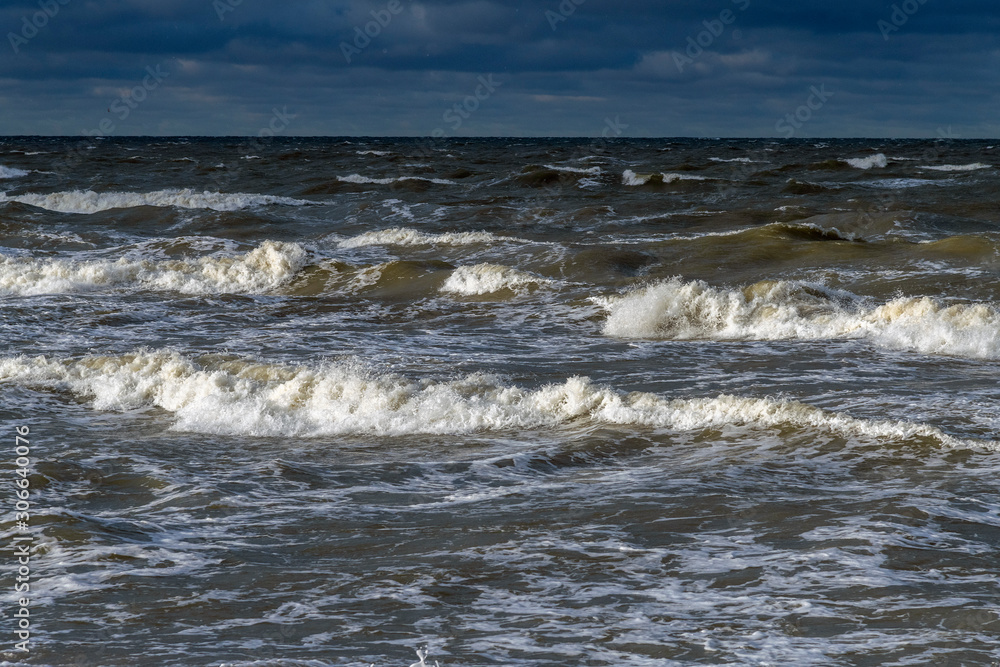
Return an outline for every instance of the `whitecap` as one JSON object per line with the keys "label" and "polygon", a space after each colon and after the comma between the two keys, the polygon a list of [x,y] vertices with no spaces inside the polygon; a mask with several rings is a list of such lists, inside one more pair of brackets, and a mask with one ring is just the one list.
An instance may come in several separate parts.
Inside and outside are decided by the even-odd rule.
{"label": "whitecap", "polygon": [[674,173],[653,173],[639,174],[627,168],[622,175],[622,184],[629,186],[640,186],[649,183],[671,183],[682,180],[697,180],[699,181],[708,180],[704,177],[695,175]]}
{"label": "whitecap", "polygon": [[866,170],[873,168],[885,168],[888,163],[887,157],[881,152],[876,154],[862,158],[850,158],[842,160],[854,168]]}
{"label": "whitecap", "polygon": [[449,277],[440,289],[444,292],[462,295],[481,295],[494,293],[503,290],[517,290],[524,289],[530,286],[548,283],[553,281],[537,275],[521,271],[507,266],[485,263],[475,265],[458,267]]}
{"label": "whitecap", "polygon": [[160,261],[120,259],[116,261],[102,260],[83,261],[0,257],[0,294],[24,296],[43,294],[69,293],[99,289],[137,289],[180,292],[194,294],[237,293],[257,293],[271,290],[288,282],[306,265],[309,258],[308,252],[297,244],[267,241],[248,253],[232,257],[205,257],[197,259]]}
{"label": "whitecap", "polygon": [[169,189],[150,192],[114,192],[72,191],[47,194],[25,194],[14,196],[0,195],[0,203],[17,202],[57,212],[83,214],[91,214],[107,210],[145,206],[232,211],[268,205],[300,206],[316,203],[311,201],[270,195],[239,193],[199,192],[189,189]]}
{"label": "whitecap", "polygon": [[454,181],[436,178],[429,178],[414,176],[376,178],[364,176],[357,174],[351,174],[347,176],[337,176],[337,181],[358,184],[378,184],[382,185],[400,182],[411,181],[422,181],[436,184],[447,185],[455,185]]}
{"label": "whitecap", "polygon": [[453,434],[560,427],[575,424],[635,426],[691,431],[737,426],[764,429],[793,427],[826,431],[849,437],[899,440],[924,439],[949,447],[997,449],[999,443],[955,438],[928,424],[861,419],[826,411],[797,401],[727,395],[704,398],[668,398],[645,392],[623,393],[578,376],[532,390],[502,383],[492,375],[478,374],[442,381],[416,381],[396,374],[378,373],[352,362],[332,363],[315,366],[293,366],[217,357],[191,358],[172,351],[147,351],[117,356],[89,356],[74,360],[19,356],[0,359],[0,381],[30,387],[66,391],[90,400],[96,410],[128,410],[155,406],[172,414],[177,430],[230,435],[298,437],[370,434],[395,437],[416,434]]}
{"label": "whitecap", "polygon": [[950,305],[927,297],[901,297],[876,306],[859,296],[814,284],[785,281],[763,281],[739,290],[713,287],[702,281],[687,282],[674,278],[636,290],[623,296],[599,300],[609,314],[603,329],[606,335],[624,338],[739,340],[786,340],[865,339],[887,348],[981,359],[1000,359],[1000,311],[995,305],[970,303]]}
{"label": "whitecap", "polygon": [[0,165],[0,179],[9,179],[22,177],[27,175],[31,172],[16,168]]}
{"label": "whitecap", "polygon": [[932,170],[946,172],[962,172],[993,168],[992,165],[977,162],[963,165],[951,165],[951,164],[932,166],[919,166],[920,169]]}
{"label": "whitecap", "polygon": [[462,232],[450,232],[438,234],[430,234],[409,228],[398,227],[389,229],[369,232],[338,242],[338,247],[347,249],[367,246],[384,245],[416,246],[425,245],[459,245],[488,244],[499,241],[527,243],[528,241],[511,237],[499,236],[484,231]]}

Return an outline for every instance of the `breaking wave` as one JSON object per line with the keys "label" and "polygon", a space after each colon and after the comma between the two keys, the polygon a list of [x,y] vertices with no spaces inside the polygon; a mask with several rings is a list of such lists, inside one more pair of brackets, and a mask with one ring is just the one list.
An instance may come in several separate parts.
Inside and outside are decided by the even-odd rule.
{"label": "breaking wave", "polygon": [[409,228],[391,228],[391,229],[369,232],[339,242],[338,247],[347,249],[367,246],[384,245],[416,246],[425,245],[460,245],[487,244],[498,241],[525,243],[528,241],[512,237],[498,236],[484,231],[429,234]]}
{"label": "breaking wave", "polygon": [[699,181],[708,180],[704,177],[695,175],[675,173],[655,173],[641,174],[637,173],[632,170],[625,170],[622,175],[622,184],[629,186],[640,186],[650,184],[667,184],[683,180],[695,180]]}
{"label": "breaking wave", "polygon": [[866,170],[873,168],[885,168],[889,162],[887,158],[882,152],[877,154],[863,158],[849,158],[844,160],[849,166],[856,168]]}
{"label": "breaking wave", "polygon": [[478,264],[476,265],[459,267],[453,272],[442,286],[440,291],[463,295],[481,295],[494,293],[503,290],[514,290],[523,289],[533,285],[548,283],[553,281],[542,277],[505,266],[493,264]]}
{"label": "breaking wave", "polygon": [[764,281],[739,289],[716,288],[701,281],[685,282],[675,278],[617,297],[601,301],[609,314],[604,327],[605,335],[624,338],[739,340],[773,340],[866,339],[887,348],[981,359],[1000,359],[1000,311],[988,304],[963,304],[947,305],[927,297],[902,297],[874,307],[858,296],[818,285],[781,281]]}
{"label": "breaking wave", "polygon": [[97,410],[127,410],[154,406],[174,414],[174,428],[184,431],[232,435],[285,436],[456,434],[503,430],[555,427],[578,423],[655,427],[683,431],[734,426],[757,428],[812,428],[850,437],[902,440],[923,439],[951,447],[996,449],[998,443],[955,438],[932,426],[898,421],[872,421],[829,412],[796,401],[722,395],[712,398],[666,398],[650,393],[625,393],[593,384],[588,377],[574,377],[533,390],[502,384],[492,375],[476,374],[449,381],[417,381],[395,374],[379,374],[356,363],[333,363],[316,366],[273,365],[220,356],[189,358],[168,350],[113,356],[88,356],[74,361],[22,356],[0,359],[0,381],[36,388],[66,391],[90,400]]}
{"label": "breaking wave", "polygon": [[310,254],[297,244],[267,241],[248,253],[234,257],[205,257],[194,260],[173,260],[161,261],[120,259],[116,261],[76,261],[49,259],[0,258],[0,294],[21,296],[77,292],[101,288],[133,288],[172,291],[194,294],[207,293],[258,293],[276,288],[292,279],[307,263]]}
{"label": "breaking wave", "polygon": [[991,165],[980,163],[970,163],[972,164],[957,165],[920,166],[919,169],[923,169],[947,172],[958,172],[971,171],[991,168]]}
{"label": "breaking wave", "polygon": [[360,184],[379,184],[383,185],[400,182],[411,181],[422,181],[436,184],[447,185],[455,185],[454,181],[444,179],[413,176],[379,178],[375,178],[354,174],[346,176],[337,176],[337,180],[341,182]]}
{"label": "breaking wave", "polygon": [[170,189],[143,193],[76,191],[60,192],[48,194],[25,194],[9,197],[5,194],[0,194],[0,203],[17,202],[57,212],[67,213],[90,214],[112,209],[130,208],[143,206],[174,207],[193,209],[210,209],[218,211],[232,211],[267,205],[280,205],[299,206],[316,203],[311,201],[270,195],[240,193],[196,192],[190,189]]}
{"label": "breaking wave", "polygon": [[24,170],[0,165],[0,179],[9,179],[21,177],[28,175],[31,172]]}

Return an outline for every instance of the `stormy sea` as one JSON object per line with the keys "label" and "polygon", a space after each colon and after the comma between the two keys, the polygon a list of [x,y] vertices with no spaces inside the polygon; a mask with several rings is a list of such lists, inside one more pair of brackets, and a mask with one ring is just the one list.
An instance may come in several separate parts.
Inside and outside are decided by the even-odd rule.
{"label": "stormy sea", "polygon": [[308,667],[758,665],[988,665],[1000,660],[1000,207],[1000,147],[988,141],[920,140],[30,138],[0,138],[0,402],[4,442],[1,658],[11,664]]}

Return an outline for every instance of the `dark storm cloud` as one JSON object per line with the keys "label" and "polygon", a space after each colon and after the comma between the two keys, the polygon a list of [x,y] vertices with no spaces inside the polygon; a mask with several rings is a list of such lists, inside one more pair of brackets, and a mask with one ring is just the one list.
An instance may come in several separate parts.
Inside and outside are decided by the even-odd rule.
{"label": "dark storm cloud", "polygon": [[[938,127],[952,125],[961,136],[995,136],[999,127],[993,117],[1000,66],[1000,19],[993,3],[978,0],[885,2],[760,0],[670,1],[553,0],[548,2],[473,0],[318,1],[286,3],[240,0],[39,0],[6,2],[1,8],[0,133],[77,133],[97,126],[116,99],[131,100],[148,67],[162,67],[170,76],[115,124],[115,133],[254,134],[278,107],[296,113],[288,134],[427,134],[439,128],[447,134],[596,135],[617,114],[630,135],[731,135],[780,136],[776,123],[806,103],[812,86],[826,86],[832,96],[797,129],[798,136],[889,135],[933,136]],[[492,74],[500,84],[486,99],[476,99],[477,76]],[[458,128],[444,119],[456,103],[468,114]]]}

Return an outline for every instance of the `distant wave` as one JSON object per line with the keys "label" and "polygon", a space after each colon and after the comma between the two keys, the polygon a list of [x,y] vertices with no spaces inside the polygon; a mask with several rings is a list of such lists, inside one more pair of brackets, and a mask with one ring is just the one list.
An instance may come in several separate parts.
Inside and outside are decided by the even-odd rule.
{"label": "distant wave", "polygon": [[197,209],[210,209],[218,211],[232,211],[267,205],[280,205],[299,206],[316,203],[311,201],[269,195],[240,193],[196,192],[190,189],[170,189],[143,193],[76,191],[60,192],[49,194],[24,194],[10,197],[0,193],[0,203],[17,202],[57,212],[83,214],[90,214],[112,209],[119,209],[146,206]]}
{"label": "distant wave", "polygon": [[855,184],[869,187],[891,189],[903,189],[923,186],[928,185],[947,185],[951,179],[936,180],[932,179],[912,178],[886,178],[888,179],[857,181]]}
{"label": "distant wave", "polygon": [[643,174],[637,173],[632,170],[625,170],[622,175],[622,184],[629,186],[640,186],[648,184],[659,184],[663,183],[667,184],[682,180],[696,180],[700,181],[707,180],[705,177],[694,175],[675,173],[649,173]]}
{"label": "distant wave", "polygon": [[782,281],[765,281],[740,289],[717,288],[700,281],[685,282],[675,278],[602,301],[609,314],[603,330],[606,335],[624,338],[739,340],[808,340],[853,338],[866,339],[886,348],[911,350],[923,353],[986,359],[1000,359],[1000,313],[994,305],[962,304],[948,305],[927,297],[901,297],[872,308],[858,295],[811,284]]}
{"label": "distant wave", "polygon": [[545,165],[545,168],[558,171],[562,171],[570,173],[590,175],[600,175],[602,172],[601,168],[597,166],[586,168],[581,168],[556,165]]}
{"label": "distant wave", "polygon": [[391,229],[369,232],[341,241],[337,246],[341,248],[353,248],[378,245],[395,245],[408,246],[431,245],[457,245],[488,244],[499,241],[526,243],[527,241],[512,237],[498,236],[485,231],[465,232],[455,232],[436,234],[430,234],[407,228],[391,228]]}
{"label": "distant wave", "polygon": [[923,169],[947,172],[958,172],[971,171],[991,168],[993,166],[979,162],[975,163],[960,165],[951,165],[921,166],[918,168]]}
{"label": "distant wave", "polygon": [[191,260],[173,260],[161,261],[120,259],[116,261],[78,261],[47,259],[0,258],[0,295],[28,295],[68,293],[105,288],[175,291],[186,293],[257,293],[273,289],[291,280],[307,263],[309,254],[298,244],[267,241],[248,253],[233,257],[207,257]]}
{"label": "distant wave", "polygon": [[856,168],[866,170],[873,168],[885,168],[888,164],[888,158],[882,153],[878,153],[864,158],[849,158],[844,160],[849,166]]}
{"label": "distant wave", "polygon": [[410,176],[379,178],[375,178],[354,174],[346,176],[337,176],[337,181],[358,184],[379,184],[383,185],[400,182],[411,181],[422,181],[436,184],[447,185],[455,185],[454,181],[436,178],[428,178],[416,176]]}
{"label": "distant wave", "polygon": [[0,165],[0,179],[9,179],[22,177],[27,175],[31,172],[16,168]]}
{"label": "distant wave", "polygon": [[89,356],[74,360],[19,356],[0,359],[0,381],[34,388],[67,391],[92,401],[97,410],[126,410],[154,406],[174,414],[176,430],[215,434],[298,437],[364,434],[399,436],[414,434],[457,434],[566,426],[575,423],[652,427],[683,431],[740,426],[763,429],[791,427],[822,430],[851,437],[899,440],[923,439],[949,447],[996,449],[999,443],[957,439],[932,426],[907,422],[866,420],[829,412],[796,401],[721,395],[711,398],[666,398],[650,393],[624,393],[592,383],[588,377],[574,377],[533,390],[501,383],[491,375],[477,374],[446,381],[416,381],[396,374],[378,373],[353,362],[305,366],[267,364],[224,357],[188,357],[172,351],[146,351],[118,356]]}
{"label": "distant wave", "polygon": [[494,293],[504,290],[515,290],[527,288],[528,286],[553,282],[550,280],[530,273],[524,272],[505,266],[493,264],[479,264],[459,267],[453,272],[442,286],[440,291],[463,295],[481,295]]}

